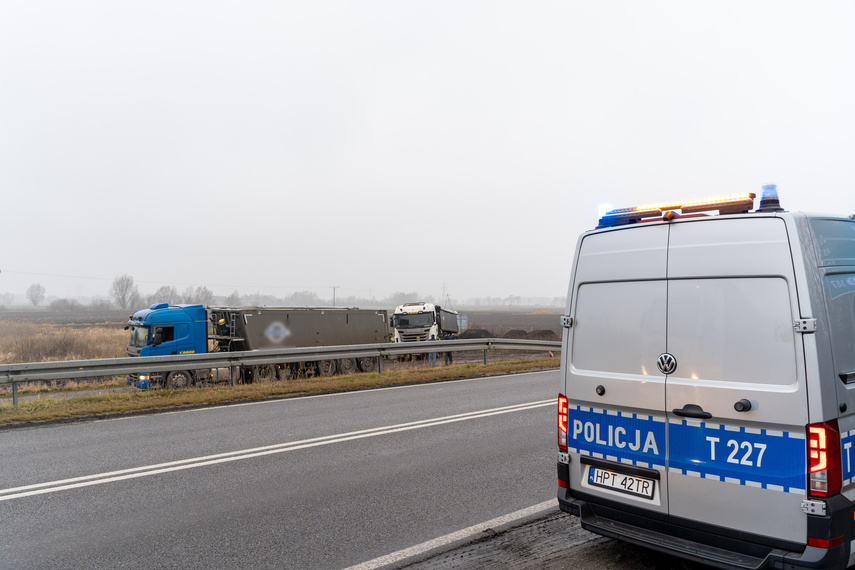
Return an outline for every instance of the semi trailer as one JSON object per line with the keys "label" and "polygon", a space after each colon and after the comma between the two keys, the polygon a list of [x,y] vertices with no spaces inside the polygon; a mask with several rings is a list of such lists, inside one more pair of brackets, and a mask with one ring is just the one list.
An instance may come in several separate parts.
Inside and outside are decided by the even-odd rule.
{"label": "semi trailer", "polygon": [[[206,307],[200,304],[174,305],[158,303],[131,315],[125,328],[131,330],[127,353],[128,357],[174,355],[219,352],[249,351],[271,349],[380,343],[388,340],[387,311],[349,308],[223,307]],[[297,377],[330,376],[336,373],[378,370],[377,357],[333,359],[254,366],[239,366],[239,380],[246,383]],[[231,369],[177,370],[128,375],[128,384],[144,389],[156,386],[179,388],[231,379]]]}

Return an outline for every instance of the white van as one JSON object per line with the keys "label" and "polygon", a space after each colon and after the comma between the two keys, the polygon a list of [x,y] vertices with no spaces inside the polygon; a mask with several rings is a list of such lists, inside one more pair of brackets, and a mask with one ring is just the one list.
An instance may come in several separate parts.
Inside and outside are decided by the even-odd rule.
{"label": "white van", "polygon": [[580,517],[584,529],[722,568],[844,568],[855,563],[855,225],[855,219],[782,211],[774,185],[768,185],[755,211],[753,193],[611,211],[578,239],[565,316],[558,409],[558,496],[561,509]]}

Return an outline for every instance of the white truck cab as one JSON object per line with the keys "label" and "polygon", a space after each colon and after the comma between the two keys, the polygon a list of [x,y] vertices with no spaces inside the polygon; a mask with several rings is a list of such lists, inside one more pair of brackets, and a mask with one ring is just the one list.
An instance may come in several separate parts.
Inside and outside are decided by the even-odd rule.
{"label": "white truck cab", "polygon": [[394,311],[390,319],[393,342],[410,342],[434,340],[442,340],[453,338],[459,331],[457,311],[446,309],[433,303],[423,302],[413,302],[399,305]]}
{"label": "white truck cab", "polygon": [[558,408],[558,497],[561,510],[581,517],[582,526],[588,530],[722,568],[844,568],[855,563],[855,281],[855,219],[782,211],[774,185],[768,185],[755,211],[754,193],[614,210],[578,239],[565,314]]}

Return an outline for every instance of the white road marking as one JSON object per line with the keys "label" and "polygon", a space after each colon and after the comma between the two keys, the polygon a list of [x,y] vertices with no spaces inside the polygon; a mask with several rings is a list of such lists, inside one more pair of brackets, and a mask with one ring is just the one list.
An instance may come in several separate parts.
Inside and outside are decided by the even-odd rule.
{"label": "white road marking", "polygon": [[466,413],[326,436],[206,456],[67,479],[22,486],[0,490],[0,501],[96,485],[228,462],[322,446],[390,434],[527,410],[554,405],[554,399],[545,400]]}
{"label": "white road marking", "polygon": [[557,509],[558,505],[557,499],[551,499],[524,509],[507,514],[434,539],[420,544],[385,555],[369,561],[346,568],[343,570],[375,570],[387,565],[401,561],[424,553],[436,548],[442,547],[457,541],[466,539],[490,529],[507,524],[526,517],[551,510]]}

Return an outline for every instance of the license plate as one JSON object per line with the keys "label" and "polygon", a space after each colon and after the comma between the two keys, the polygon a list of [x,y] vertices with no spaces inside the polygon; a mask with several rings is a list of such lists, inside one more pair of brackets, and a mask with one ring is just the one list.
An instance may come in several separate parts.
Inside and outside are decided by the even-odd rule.
{"label": "license plate", "polygon": [[605,488],[632,495],[652,499],[654,495],[655,484],[654,480],[636,476],[624,474],[602,469],[590,465],[588,475],[588,482],[592,485]]}

